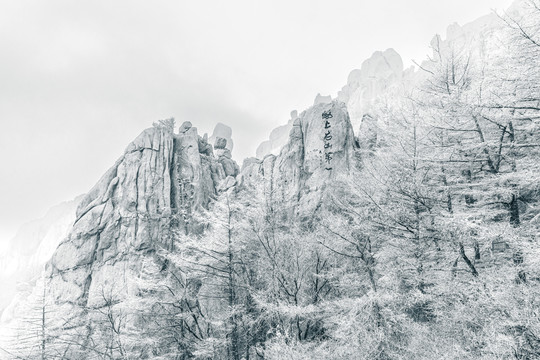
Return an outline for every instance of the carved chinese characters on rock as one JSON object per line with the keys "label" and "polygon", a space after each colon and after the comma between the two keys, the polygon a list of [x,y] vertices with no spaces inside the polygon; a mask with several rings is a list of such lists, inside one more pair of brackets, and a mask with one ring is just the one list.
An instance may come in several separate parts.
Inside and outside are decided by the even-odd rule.
{"label": "carved chinese characters on rock", "polygon": [[331,127],[330,119],[334,117],[333,116],[330,109],[322,113],[322,118],[324,122],[324,138],[323,136],[324,144],[324,154],[323,161],[326,170],[332,170],[331,164],[333,157],[332,145],[331,140],[332,140]]}

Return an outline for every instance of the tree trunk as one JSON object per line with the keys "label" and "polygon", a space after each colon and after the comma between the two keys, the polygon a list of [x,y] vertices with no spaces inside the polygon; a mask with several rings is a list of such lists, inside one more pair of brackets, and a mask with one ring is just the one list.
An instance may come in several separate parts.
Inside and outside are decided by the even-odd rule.
{"label": "tree trunk", "polygon": [[479,275],[474,265],[467,256],[465,252],[463,243],[460,242],[459,244],[459,248],[460,254],[463,259],[467,265],[470,269],[473,276],[477,277]]}
{"label": "tree trunk", "polygon": [[516,227],[520,225],[520,221],[519,206],[517,196],[514,194],[512,194],[512,198],[510,204],[509,203],[510,217],[510,224]]}
{"label": "tree trunk", "polygon": [[230,317],[231,332],[230,335],[230,358],[234,360],[240,360],[240,356],[238,346],[238,331],[237,316],[235,312],[234,306],[236,302],[236,297],[235,288],[233,263],[234,259],[233,252],[231,211],[229,201],[227,198],[228,222],[227,224],[228,230],[227,234],[228,238],[228,304],[232,313]]}

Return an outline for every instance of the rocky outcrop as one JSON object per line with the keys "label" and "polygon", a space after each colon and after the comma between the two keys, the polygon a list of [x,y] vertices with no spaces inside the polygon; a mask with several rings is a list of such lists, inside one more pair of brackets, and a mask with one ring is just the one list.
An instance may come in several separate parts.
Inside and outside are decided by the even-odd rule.
{"label": "rocky outcrop", "polygon": [[200,137],[190,122],[183,123],[175,134],[173,120],[162,121],[141,133],[126,149],[124,153],[80,201],[71,230],[58,247],[47,264],[44,277],[47,298],[53,302],[57,310],[77,320],[78,332],[83,331],[97,309],[139,296],[141,290],[138,280],[149,263],[161,265],[156,253],[162,248],[173,250],[175,237],[179,234],[202,234],[204,229],[197,221],[197,213],[210,208],[210,203],[222,192],[234,188],[250,187],[261,192],[282,216],[310,219],[321,203],[325,190],[339,175],[348,173],[356,164],[356,147],[352,129],[345,104],[335,101],[318,103],[294,119],[287,141],[279,155],[269,155],[262,159],[247,159],[242,172],[232,158],[227,139],[219,137],[214,138],[215,150],[207,137]]}
{"label": "rocky outcrop", "polygon": [[334,101],[329,103],[321,102],[311,107],[294,120],[289,134],[288,141],[277,156],[270,154],[261,160],[252,158],[245,161],[241,172],[243,183],[254,188],[258,187],[269,202],[278,206],[285,216],[308,217],[319,207],[324,192],[324,188],[339,176],[349,173],[351,169],[357,165],[356,144],[347,109],[344,103],[338,101]]}
{"label": "rocky outcrop", "polygon": [[[363,62],[360,68],[352,71],[348,76],[347,83],[339,92],[336,100],[345,104],[349,113],[351,123],[357,135],[362,138],[365,131],[370,133],[370,139],[377,128],[377,118],[370,114],[373,105],[380,97],[389,94],[394,95],[400,92],[403,84],[408,83],[415,73],[411,69],[404,70],[401,56],[393,49],[388,49],[383,52],[378,50],[368,59]],[[291,130],[297,114],[291,113],[291,119],[288,123],[273,130],[268,141],[263,142],[257,149],[256,156],[261,159],[270,154],[278,155],[282,148],[288,141],[288,134]],[[332,103],[332,97],[319,94],[314,98],[314,106]],[[372,121],[367,124],[362,124],[367,114]]]}
{"label": "rocky outcrop", "polygon": [[225,140],[226,142],[226,148],[231,152],[232,152],[234,144],[232,140],[232,129],[228,126],[222,123],[217,123],[215,127],[214,128],[213,132],[209,139],[210,144],[211,143],[215,143],[215,142],[217,138],[221,138]]}
{"label": "rocky outcrop", "polygon": [[[318,103],[294,119],[287,141],[279,155],[269,155],[261,160],[252,158],[245,161],[242,172],[232,158],[227,139],[218,137],[214,140],[215,151],[207,137],[200,137],[190,122],[183,123],[175,134],[173,120],[161,121],[143,132],[126,148],[125,152],[79,203],[71,230],[53,254],[42,277],[49,308],[68,317],[57,316],[64,337],[89,338],[92,322],[100,321],[97,317],[100,310],[108,306],[125,306],[126,300],[139,298],[144,291],[141,287],[141,274],[147,274],[150,266],[158,282],[161,268],[167,267],[167,260],[157,255],[161,248],[174,250],[174,242],[182,233],[200,235],[204,234],[204,227],[197,219],[204,209],[211,209],[210,203],[221,193],[235,187],[240,192],[245,186],[259,192],[281,216],[301,219],[311,219],[321,205],[326,188],[342,174],[347,174],[356,164],[356,147],[352,129],[345,104],[335,101]],[[13,317],[19,318],[25,307],[18,304],[12,308]],[[124,321],[135,327],[138,320],[135,316]],[[37,285],[30,296],[39,299],[40,294]],[[72,354],[71,358],[80,358],[79,354]],[[67,322],[70,329],[63,329]]]}
{"label": "rocky outcrop", "polygon": [[192,223],[192,214],[200,208],[205,208],[218,192],[235,185],[238,166],[226,153],[216,157],[206,139],[199,136],[196,129],[188,121],[180,126],[178,134],[173,133],[173,121],[163,121],[142,133],[126,148],[125,152],[81,201],[77,210],[75,222],[67,238],[61,242],[48,264],[46,274],[50,295],[58,305],[73,305],[92,308],[101,306],[104,300],[103,294],[110,292],[121,298],[137,291],[137,285],[129,280],[136,279],[146,256],[150,256],[161,247],[168,248],[172,246],[171,234],[175,228],[188,233],[198,231]]}
{"label": "rocky outcrop", "polygon": [[[286,124],[275,128],[270,134],[269,139],[259,145],[256,151],[256,157],[261,159],[270,154],[277,155],[279,154],[281,150],[289,140],[289,134],[293,126],[294,121],[298,118],[298,112],[294,109],[290,114],[291,117]],[[327,104],[332,103],[332,96],[324,96],[319,93],[314,100],[314,105]]]}

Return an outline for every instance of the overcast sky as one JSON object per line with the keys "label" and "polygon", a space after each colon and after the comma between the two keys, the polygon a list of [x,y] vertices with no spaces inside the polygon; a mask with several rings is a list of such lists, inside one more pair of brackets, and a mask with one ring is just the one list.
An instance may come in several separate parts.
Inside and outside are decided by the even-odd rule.
{"label": "overcast sky", "polygon": [[512,0],[326,0],[165,1],[35,0],[0,0],[0,199],[0,244],[12,236],[22,223],[43,215],[50,206],[88,191],[121,154],[129,142],[157,119],[175,117],[178,125],[188,119],[203,132],[210,132],[217,121],[232,126],[235,145],[233,156],[238,160],[254,155],[257,145],[265,139],[273,128],[286,122],[292,109],[302,110],[311,105],[317,93],[334,95],[346,83],[347,75],[375,51],[394,47],[403,58],[406,66],[425,58],[430,40],[436,32],[443,34],[452,22],[463,24],[490,12],[507,8]]}

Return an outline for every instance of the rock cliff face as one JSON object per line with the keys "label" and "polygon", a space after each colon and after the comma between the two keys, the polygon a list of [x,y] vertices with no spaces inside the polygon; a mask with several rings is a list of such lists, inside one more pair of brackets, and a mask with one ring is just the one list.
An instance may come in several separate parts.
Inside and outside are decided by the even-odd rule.
{"label": "rock cliff face", "polygon": [[150,256],[160,247],[172,248],[171,233],[174,228],[189,234],[199,231],[191,220],[196,211],[207,207],[220,191],[224,191],[242,181],[243,186],[262,187],[273,203],[285,204],[284,215],[303,217],[313,213],[320,204],[323,190],[338,174],[347,173],[356,163],[355,153],[356,145],[345,104],[336,101],[328,103],[318,103],[295,118],[287,143],[278,156],[270,155],[261,160],[253,159],[247,161],[240,177],[238,165],[231,159],[225,141],[217,137],[215,151],[190,123],[184,123],[176,135],[170,122],[165,121],[146,130],[129,145],[124,154],[80,202],[73,227],[66,239],[61,242],[48,264],[46,274],[50,295],[58,305],[67,304],[85,307],[100,307],[104,301],[103,294],[114,291],[119,297],[127,296],[137,291],[136,285],[128,282],[141,270],[142,258]]}
{"label": "rock cliff face", "polygon": [[[114,308],[119,312],[147,294],[142,275],[151,273],[152,281],[159,282],[167,266],[175,266],[159,255],[161,248],[173,253],[181,233],[204,236],[206,224],[198,220],[205,210],[212,211],[212,202],[224,191],[248,191],[260,194],[279,216],[309,224],[324,201],[325,189],[336,179],[357,165],[357,148],[345,103],[335,101],[320,101],[294,118],[287,142],[278,155],[269,155],[261,159],[246,159],[242,172],[232,158],[227,139],[217,136],[213,146],[188,122],[183,123],[176,134],[173,120],[162,121],[141,133],[126,149],[124,153],[87,194],[79,201],[72,228],[60,243],[46,266],[43,276],[36,281],[35,286],[10,307],[10,318],[0,322],[0,341],[6,330],[23,326],[25,313],[32,304],[47,301],[47,311],[54,311],[52,322],[47,325],[52,329],[61,329],[63,339],[88,339],[107,335],[94,325],[103,320],[103,311]],[[129,317],[123,318],[122,329],[128,331],[142,322],[134,311]],[[67,357],[81,359],[88,344],[84,344]]]}
{"label": "rock cliff face", "polygon": [[285,209],[284,214],[301,218],[311,215],[321,203],[324,188],[339,175],[347,174],[358,162],[356,154],[357,145],[354,136],[347,109],[344,103],[336,101],[317,103],[294,120],[289,136],[288,141],[277,156],[272,154],[268,155],[261,160],[251,158],[245,161],[242,170],[242,178],[245,185],[256,187],[262,183],[264,196],[273,204],[280,204],[280,208]]}
{"label": "rock cliff face", "polygon": [[[286,145],[289,140],[289,133],[293,127],[293,124],[298,117],[298,113],[295,109],[291,113],[291,117],[287,124],[278,127],[273,130],[270,134],[269,139],[260,144],[256,151],[257,158],[261,159],[270,154],[278,155],[283,147]],[[329,95],[324,96],[319,93],[316,96],[314,100],[314,106],[322,104],[328,104],[332,103],[332,97]]]}
{"label": "rock cliff face", "polygon": [[[319,102],[295,118],[286,144],[278,155],[269,155],[261,160],[253,158],[246,160],[241,173],[238,166],[231,158],[226,139],[217,137],[213,148],[205,137],[200,136],[190,122],[183,123],[175,134],[173,120],[163,121],[144,131],[126,148],[125,152],[79,203],[72,228],[47,263],[45,272],[30,297],[39,299],[40,294],[37,286],[43,280],[45,298],[54,304],[55,311],[77,320],[77,325],[62,331],[67,337],[89,331],[96,311],[112,304],[122,306],[122,301],[140,296],[142,290],[138,281],[151,263],[158,267],[166,265],[155,254],[162,248],[174,251],[173,237],[180,233],[204,235],[204,228],[195,220],[202,209],[211,209],[210,203],[221,193],[235,187],[239,190],[247,186],[260,191],[282,216],[302,220],[311,219],[321,205],[325,191],[334,179],[349,172],[357,163],[357,148],[345,103],[336,101]],[[21,317],[25,307],[22,302],[13,307],[11,312],[14,318]],[[130,325],[136,324],[138,319],[130,319]],[[58,315],[58,321],[70,320]]]}
{"label": "rock cliff face", "polygon": [[[381,97],[386,95],[391,97],[399,93],[400,89],[396,89],[412,81],[413,71],[409,69],[404,71],[403,62],[400,55],[393,49],[388,49],[384,51],[377,51],[368,59],[363,62],[360,68],[354,70],[349,74],[346,85],[339,91],[336,99],[346,104],[350,117],[350,121],[357,137],[361,138],[361,142],[369,142],[372,138],[364,138],[364,134],[376,132],[377,119],[370,115],[372,104]],[[288,140],[287,134],[290,130],[294,120],[294,116],[288,123],[275,129],[271,134],[269,140],[262,143],[257,150],[257,157],[262,158],[269,154],[277,155]],[[333,97],[317,94],[314,101],[314,105],[330,104]],[[367,118],[372,121],[364,123]]]}
{"label": "rock cliff face", "polygon": [[61,242],[47,266],[46,277],[49,281],[48,288],[54,301],[59,305],[66,304],[94,307],[100,306],[104,300],[103,294],[113,290],[120,297],[137,291],[136,285],[129,283],[130,273],[137,274],[140,270],[145,256],[149,256],[160,247],[171,248],[171,230],[175,228],[187,233],[198,231],[191,222],[192,214],[200,208],[205,208],[218,192],[235,185],[238,166],[229,158],[222,160],[220,156],[215,156],[205,139],[198,136],[197,129],[187,122],[181,126],[178,134],[174,134],[172,121],[164,121],[146,130],[129,145],[123,155],[82,200],[77,210],[76,219],[71,231],[65,240]]}

